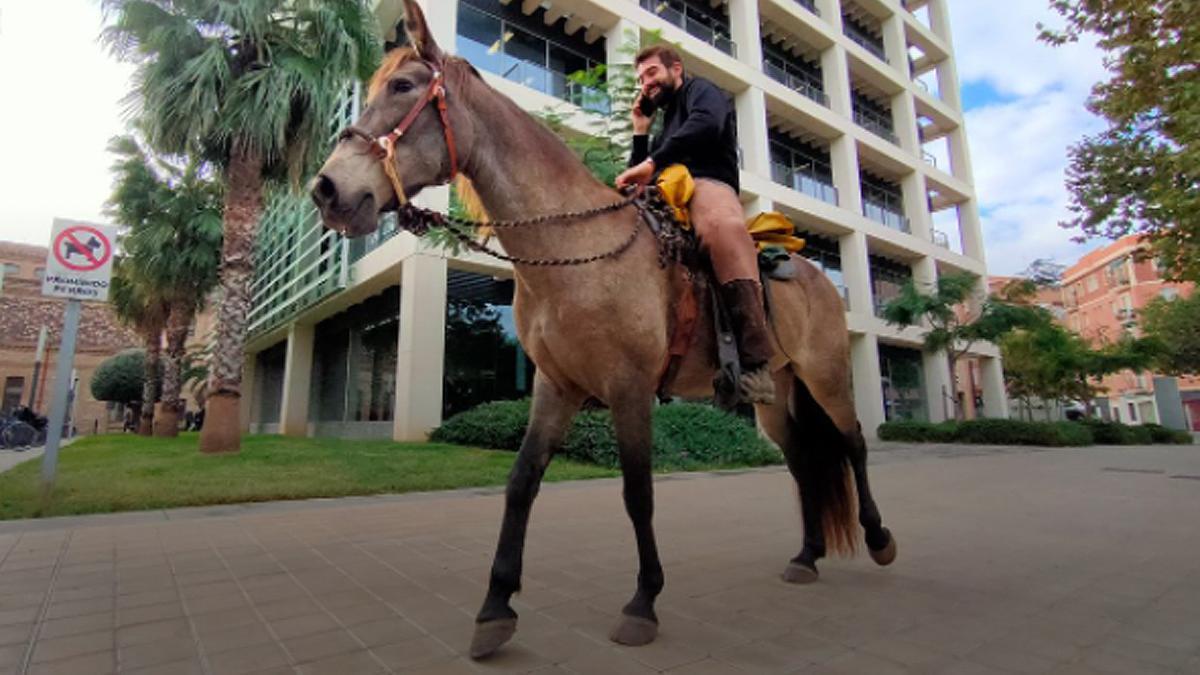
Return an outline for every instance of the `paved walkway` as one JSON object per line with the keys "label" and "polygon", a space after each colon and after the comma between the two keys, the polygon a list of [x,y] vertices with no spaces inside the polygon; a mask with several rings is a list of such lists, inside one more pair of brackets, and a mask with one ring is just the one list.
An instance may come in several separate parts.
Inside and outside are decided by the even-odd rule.
{"label": "paved walkway", "polygon": [[777,470],[660,479],[657,524],[668,583],[660,602],[660,641],[640,649],[615,647],[604,637],[632,589],[636,556],[615,480],[547,486],[537,504],[531,529],[518,638],[493,661],[478,665],[462,658],[483,591],[504,498],[492,491],[204,509],[0,524],[0,673],[226,673],[525,672],[586,674],[792,672],[853,673],[1199,673],[1200,659],[1200,448],[1098,448],[1036,452],[895,448],[878,454],[873,479],[887,523],[899,537],[900,557],[891,568],[877,568],[866,558],[824,561],[819,584],[795,588],[777,579],[801,539],[794,490],[786,474]]}
{"label": "paved walkway", "polygon": [[39,447],[25,450],[19,452],[14,450],[0,450],[0,473],[4,473],[19,464],[34,459],[38,458],[44,453],[44,445]]}

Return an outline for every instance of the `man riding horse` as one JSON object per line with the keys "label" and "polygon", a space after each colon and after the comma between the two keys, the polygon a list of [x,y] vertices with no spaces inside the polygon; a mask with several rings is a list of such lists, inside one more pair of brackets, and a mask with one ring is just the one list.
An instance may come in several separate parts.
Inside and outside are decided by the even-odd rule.
{"label": "man riding horse", "polygon": [[[755,244],[747,230],[739,196],[739,165],[735,111],[727,96],[711,81],[685,73],[680,54],[670,47],[656,44],[641,51],[635,58],[640,94],[632,109],[634,136],[629,168],[616,179],[617,187],[648,184],[657,173],[675,163],[685,165],[696,181],[690,209],[692,224],[710,261],[732,321],[742,367],[740,387],[743,398],[753,403],[771,404],[774,400],[774,383],[767,365],[773,354],[764,311]],[[663,131],[651,141],[648,135],[656,109],[664,109]]]}

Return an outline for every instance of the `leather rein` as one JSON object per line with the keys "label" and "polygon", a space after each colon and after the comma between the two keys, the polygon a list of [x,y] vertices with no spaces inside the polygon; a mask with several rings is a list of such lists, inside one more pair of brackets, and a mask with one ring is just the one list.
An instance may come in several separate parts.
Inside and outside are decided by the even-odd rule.
{"label": "leather rein", "polygon": [[433,62],[423,61],[432,70],[432,78],[426,91],[418,102],[392,131],[382,136],[376,137],[354,125],[347,126],[339,135],[340,140],[355,136],[365,141],[374,157],[382,162],[384,170],[390,181],[400,204],[404,206],[407,202],[401,179],[397,171],[395,161],[395,146],[415,122],[419,115],[431,102],[435,102],[442,125],[451,165],[450,177],[447,182],[453,181],[459,171],[456,144],[452,126],[449,119],[443,69]]}

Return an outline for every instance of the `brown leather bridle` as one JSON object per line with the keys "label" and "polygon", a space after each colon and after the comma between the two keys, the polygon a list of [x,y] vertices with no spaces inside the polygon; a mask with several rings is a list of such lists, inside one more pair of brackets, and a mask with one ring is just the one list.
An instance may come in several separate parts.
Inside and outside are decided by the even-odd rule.
{"label": "brown leather bridle", "polygon": [[432,78],[427,90],[420,100],[390,133],[377,137],[354,125],[347,126],[338,137],[343,140],[351,136],[359,137],[366,142],[373,156],[383,163],[385,172],[391,182],[399,202],[403,205],[407,201],[401,181],[395,166],[395,146],[414,123],[420,114],[431,102],[436,101],[436,105],[443,128],[451,166],[449,181],[454,180],[458,173],[458,160],[454,133],[449,119],[443,69],[433,62],[423,61],[432,70]]}

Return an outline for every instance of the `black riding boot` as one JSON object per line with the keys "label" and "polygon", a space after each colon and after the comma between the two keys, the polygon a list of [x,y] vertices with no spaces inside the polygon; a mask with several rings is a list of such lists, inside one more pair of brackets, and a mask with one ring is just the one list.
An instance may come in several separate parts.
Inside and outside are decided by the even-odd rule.
{"label": "black riding boot", "polygon": [[768,364],[774,352],[769,335],[762,297],[762,290],[758,281],[747,279],[737,279],[721,285],[722,298],[729,312],[738,345],[742,373],[739,385],[741,395],[748,402],[769,405],[775,402],[775,386]]}

